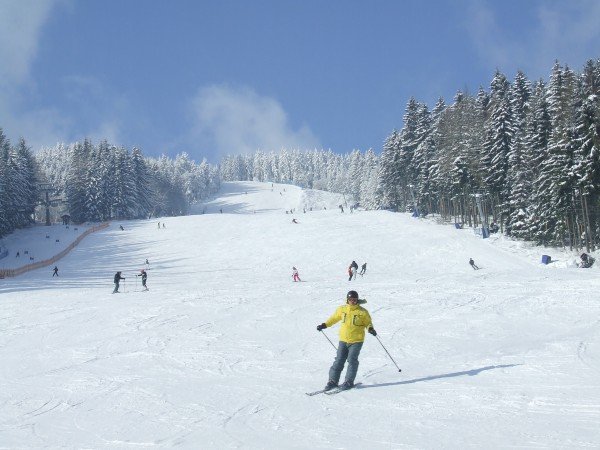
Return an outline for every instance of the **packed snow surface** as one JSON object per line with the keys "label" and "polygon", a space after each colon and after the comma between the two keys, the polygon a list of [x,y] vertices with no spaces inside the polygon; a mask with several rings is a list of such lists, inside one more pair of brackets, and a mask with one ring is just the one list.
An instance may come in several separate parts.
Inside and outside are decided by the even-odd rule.
{"label": "packed snow surface", "polygon": [[[600,448],[600,309],[598,269],[575,269],[573,253],[532,247],[497,236],[484,240],[472,231],[388,211],[340,211],[341,196],[276,183],[226,183],[220,196],[196,209],[199,215],[171,218],[143,221],[113,222],[110,227],[86,237],[71,253],[58,262],[60,277],[51,277],[51,266],[0,283],[0,448],[132,448],[147,447],[307,449],[322,448],[375,449],[416,448]],[[357,290],[371,314],[380,341],[367,334],[360,358],[359,388],[335,395],[304,395],[325,385],[335,349],[316,328],[343,302],[348,289]],[[346,269],[352,260],[369,263],[366,275],[349,282]],[[119,269],[126,278],[119,294],[112,295],[113,275]],[[148,292],[142,292],[138,273],[149,259]],[[339,326],[323,330],[336,345]],[[539,263],[544,252],[559,261],[548,265]],[[292,265],[298,268],[302,282],[292,283]],[[475,271],[467,264],[471,256],[482,269]],[[398,372],[382,343],[403,371]],[[12,249],[26,245],[10,239]]]}

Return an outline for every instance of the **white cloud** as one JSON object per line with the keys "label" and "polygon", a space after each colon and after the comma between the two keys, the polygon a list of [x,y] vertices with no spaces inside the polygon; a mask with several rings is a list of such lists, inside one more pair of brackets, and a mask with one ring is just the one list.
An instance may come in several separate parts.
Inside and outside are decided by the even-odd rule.
{"label": "white cloud", "polygon": [[31,84],[30,68],[36,56],[42,29],[56,4],[65,2],[58,0],[1,0],[0,5],[0,124],[6,135],[14,141],[22,136],[33,149],[37,149],[40,145],[58,141],[69,121],[64,118],[54,109],[41,109],[25,112],[21,111],[21,102]]}
{"label": "white cloud", "polygon": [[539,57],[552,61],[557,58],[563,63],[567,63],[579,71],[584,62],[589,59],[599,58],[600,40],[600,3],[596,0],[582,0],[577,1],[553,4],[542,3],[538,11],[539,26],[536,30],[536,36],[534,37],[539,44]]}
{"label": "white cloud", "polygon": [[71,122],[54,109],[41,109],[16,115],[13,113],[5,114],[5,109],[0,98],[0,126],[4,128],[4,133],[14,144],[19,137],[23,137],[28,145],[34,152],[45,146],[49,146],[64,141],[65,133]]}
{"label": "white cloud", "polygon": [[52,9],[58,0],[1,0],[0,5],[0,62],[0,82],[7,85],[23,83],[28,80],[30,66],[36,54],[41,30],[48,18]]}
{"label": "white cloud", "polygon": [[38,108],[23,110],[19,108],[19,101],[22,91],[15,87],[12,92],[0,90],[0,126],[13,143],[22,136],[34,151],[62,142],[80,141],[87,137],[96,142],[106,138],[112,144],[121,145],[123,134],[121,124],[125,118],[132,116],[129,102],[122,96],[117,94],[93,77],[77,76],[70,75],[63,78],[60,87],[69,105],[68,109],[77,113],[77,117],[54,108]]}
{"label": "white cloud", "polygon": [[521,69],[531,78],[546,77],[556,59],[576,70],[580,70],[587,59],[597,59],[600,46],[600,3],[596,0],[579,0],[568,2],[540,2],[531,23],[517,31],[512,23],[500,23],[493,7],[486,3],[478,1],[471,2],[468,10],[466,26],[481,59],[491,67],[498,68],[503,71]]}
{"label": "white cloud", "polygon": [[215,153],[217,157],[228,154],[251,153],[259,149],[266,151],[278,151],[282,148],[297,149],[311,149],[320,147],[318,139],[306,125],[296,130],[291,128],[286,113],[278,101],[272,98],[261,96],[251,89],[243,87],[234,88],[222,85],[215,85],[201,88],[191,103],[193,124],[189,144],[201,151]]}
{"label": "white cloud", "polygon": [[489,61],[494,65],[498,67],[503,67],[510,59],[510,54],[514,55],[514,51],[505,39],[502,39],[503,32],[496,22],[495,17],[491,9],[481,2],[471,2],[467,22],[468,30],[472,38],[472,41],[481,58],[487,62]]}

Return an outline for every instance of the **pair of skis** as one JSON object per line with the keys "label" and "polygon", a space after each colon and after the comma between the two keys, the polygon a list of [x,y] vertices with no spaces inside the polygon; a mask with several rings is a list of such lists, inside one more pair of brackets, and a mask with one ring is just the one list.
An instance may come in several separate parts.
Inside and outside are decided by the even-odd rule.
{"label": "pair of skis", "polygon": [[306,392],[305,394],[309,396],[312,396],[317,395],[323,393],[327,395],[332,395],[349,390],[350,390],[362,384],[363,383],[356,383],[350,388],[346,388],[346,389],[339,387],[334,388],[329,390],[323,389],[311,392]]}

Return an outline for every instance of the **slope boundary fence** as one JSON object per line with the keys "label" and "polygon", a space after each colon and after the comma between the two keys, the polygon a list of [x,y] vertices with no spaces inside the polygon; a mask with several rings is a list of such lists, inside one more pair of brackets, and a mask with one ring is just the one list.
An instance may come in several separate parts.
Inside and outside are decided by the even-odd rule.
{"label": "slope boundary fence", "polygon": [[107,228],[110,224],[106,222],[88,229],[75,239],[76,240],[59,253],[51,258],[26,265],[16,269],[4,269],[0,270],[0,279],[4,278],[15,277],[27,272],[54,264],[59,260],[66,255],[82,241],[85,237],[94,232]]}

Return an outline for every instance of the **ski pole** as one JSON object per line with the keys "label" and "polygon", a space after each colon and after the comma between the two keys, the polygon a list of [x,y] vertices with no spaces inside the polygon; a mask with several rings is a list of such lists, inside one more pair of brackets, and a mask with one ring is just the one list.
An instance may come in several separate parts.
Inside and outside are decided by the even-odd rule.
{"label": "ski pole", "polygon": [[377,335],[375,336],[387,354],[398,369],[399,372],[401,372],[401,370],[396,363],[381,341]]}
{"label": "ski pole", "polygon": [[322,330],[320,330],[321,332],[326,338],[334,348],[336,351],[337,353],[337,348],[328,337]]}

